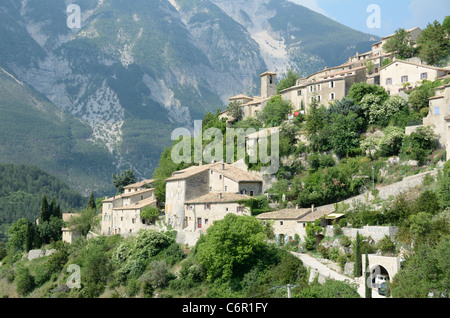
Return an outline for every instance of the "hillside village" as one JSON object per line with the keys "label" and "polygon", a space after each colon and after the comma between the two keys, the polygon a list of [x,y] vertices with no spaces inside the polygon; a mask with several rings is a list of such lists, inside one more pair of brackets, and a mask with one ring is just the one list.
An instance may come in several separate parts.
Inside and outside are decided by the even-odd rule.
{"label": "hillside village", "polygon": [[[342,65],[329,67],[304,77],[297,78],[292,86],[277,91],[278,83],[276,73],[269,70],[261,75],[261,95],[251,97],[241,94],[229,98],[229,103],[236,103],[241,108],[241,118],[235,119],[227,109],[215,115],[219,121],[230,127],[234,124],[258,117],[276,96],[290,105],[290,111],[279,126],[271,127],[260,127],[273,132],[282,132],[299,117],[304,121],[320,104],[326,108],[346,98],[354,85],[363,83],[380,87],[390,96],[399,96],[408,101],[408,91],[418,88],[427,81],[434,82],[438,80],[443,84],[433,88],[436,94],[429,98],[429,109],[421,124],[406,125],[403,134],[408,136],[428,126],[438,139],[436,149],[442,149],[442,155],[432,169],[421,170],[403,179],[398,179],[390,184],[369,188],[359,187],[355,194],[332,203],[316,204],[307,201],[301,206],[275,190],[279,175],[265,176],[241,159],[233,163],[220,162],[198,163],[171,172],[164,180],[164,195],[161,199],[161,180],[156,177],[125,185],[122,193],[101,199],[99,223],[89,231],[88,237],[111,237],[118,234],[124,238],[142,236],[141,230],[176,231],[175,241],[189,249],[193,249],[217,222],[224,220],[230,215],[254,217],[262,226],[271,226],[272,235],[270,240],[282,247],[292,247],[294,252],[306,252],[305,248],[311,241],[311,230],[318,241],[335,236],[337,230],[352,239],[358,239],[359,235],[370,238],[374,245],[393,239],[399,232],[398,226],[365,224],[353,227],[343,221],[349,211],[361,208],[361,204],[376,206],[375,210],[383,209],[383,202],[390,202],[396,197],[414,190],[427,182],[433,183],[441,172],[445,157],[450,159],[450,67],[440,67],[428,65],[417,57],[403,59],[395,52],[386,52],[385,45],[394,35],[390,35],[373,44],[371,51],[363,53],[358,52]],[[376,292],[382,283],[377,279],[393,280],[408,252],[403,251],[382,256],[379,251],[369,255],[362,263],[369,261],[371,272],[378,275],[372,286]],[[70,218],[78,218],[77,214],[65,213],[62,218],[67,223],[62,230],[64,241],[72,245],[81,234],[67,226]],[[144,211],[152,209],[159,209],[159,215],[147,223],[142,217]],[[309,140],[303,127],[294,138],[297,142],[307,144]],[[417,40],[422,30],[416,28],[406,31],[413,41]],[[336,247],[334,241],[324,242],[320,247],[328,253]],[[353,272],[344,261],[340,272],[353,276]],[[396,155],[390,155],[389,161],[395,163],[401,159]],[[248,135],[246,140],[249,144],[257,137]],[[417,168],[417,162],[406,164]],[[364,164],[371,165],[367,159]],[[372,155],[369,148],[368,157]],[[262,206],[254,207],[262,202]]]}

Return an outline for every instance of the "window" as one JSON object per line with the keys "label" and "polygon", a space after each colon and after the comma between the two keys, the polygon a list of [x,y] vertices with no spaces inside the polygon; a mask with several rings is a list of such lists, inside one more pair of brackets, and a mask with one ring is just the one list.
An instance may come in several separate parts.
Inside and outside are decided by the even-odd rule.
{"label": "window", "polygon": [[320,91],[321,89],[321,84],[318,84],[317,86],[317,90]]}
{"label": "window", "polygon": [[434,107],[434,115],[439,115],[439,107]]}
{"label": "window", "polygon": [[225,210],[226,210],[227,213],[229,210],[227,206]]}
{"label": "window", "polygon": [[222,180],[222,175],[219,175],[219,180]]}
{"label": "window", "polygon": [[206,225],[209,223],[209,219],[205,219],[204,222],[205,226]]}
{"label": "window", "polygon": [[212,187],[211,188],[210,186],[209,191],[212,192]]}
{"label": "window", "polygon": [[401,78],[401,82],[404,83],[408,82],[408,76],[402,76]]}
{"label": "window", "polygon": [[428,78],[427,73],[428,72],[425,72],[420,74],[420,79],[423,80]]}
{"label": "window", "polygon": [[335,93],[331,93],[329,97],[329,100],[334,100],[335,98]]}
{"label": "window", "polygon": [[143,200],[143,195],[140,196],[141,200]]}
{"label": "window", "polygon": [[273,82],[273,78],[271,74],[269,77],[269,81],[271,85]]}
{"label": "window", "polygon": [[392,78],[387,78],[386,81],[386,85],[392,85]]}
{"label": "window", "polygon": [[250,196],[253,196],[254,194],[254,192],[252,191],[250,191]]}
{"label": "window", "polygon": [[211,208],[211,204],[204,204],[204,210],[210,210]]}
{"label": "window", "polygon": [[202,222],[201,218],[198,218],[197,221],[197,226],[198,228],[202,228]]}
{"label": "window", "polygon": [[241,206],[237,206],[236,210],[238,211],[236,212],[243,212],[243,207]]}
{"label": "window", "polygon": [[[135,220],[137,219],[133,218],[132,219],[132,224],[135,224]],[[131,230],[130,229],[130,231],[131,231]]]}
{"label": "window", "polygon": [[317,96],[317,102],[321,102],[321,96],[319,96],[321,95]]}
{"label": "window", "polygon": [[300,90],[298,90],[297,93],[298,96],[301,96],[302,95],[302,91]]}
{"label": "window", "polygon": [[330,83],[329,81],[329,88],[334,88],[335,86],[335,81],[331,81]]}
{"label": "window", "polygon": [[280,226],[283,226],[284,222],[285,221],[280,221]]}
{"label": "window", "polygon": [[225,186],[224,189],[225,192],[227,192],[227,186]]}

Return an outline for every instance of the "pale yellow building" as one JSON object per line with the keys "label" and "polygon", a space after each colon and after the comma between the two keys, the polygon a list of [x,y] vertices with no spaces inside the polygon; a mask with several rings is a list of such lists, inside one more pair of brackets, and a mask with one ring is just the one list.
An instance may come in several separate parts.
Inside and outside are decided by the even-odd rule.
{"label": "pale yellow building", "polygon": [[65,225],[62,229],[62,241],[71,244],[72,244],[75,238],[81,237],[81,233],[78,232],[72,229],[67,226],[66,222],[69,222],[70,219],[75,217],[75,218],[80,216],[80,214],[78,213],[63,213],[62,215],[62,219]]}
{"label": "pale yellow building", "polygon": [[157,207],[157,202],[154,188],[150,188],[154,181],[153,179],[149,179],[126,186],[123,194],[119,195],[103,200],[102,205],[101,234],[104,235],[113,235],[118,234],[125,235],[136,234],[139,229],[146,228],[146,226],[142,220],[140,215],[143,209],[152,206]]}
{"label": "pale yellow building", "polygon": [[423,121],[423,126],[429,126],[433,127],[434,132],[439,136],[439,142],[440,146],[446,149],[447,161],[450,157],[450,83],[443,86],[436,88],[436,95],[429,99],[429,113],[427,117]]}
{"label": "pale yellow building", "polygon": [[[262,191],[262,180],[258,177],[233,165],[219,162],[206,165],[195,166],[175,172],[170,178],[166,179],[166,190],[165,215],[166,223],[179,231],[183,230],[191,232],[196,229],[192,224],[198,221],[198,217],[193,216],[186,207],[189,204],[198,211],[205,204],[212,204],[208,200],[215,199],[216,203],[222,207],[214,206],[220,211],[227,207],[234,208],[238,201],[232,202],[229,198],[242,198],[261,195]],[[207,209],[202,215],[203,225],[205,219],[212,220],[218,220],[217,215]],[[219,200],[219,195],[222,195],[222,201]],[[225,201],[226,200],[226,207],[222,206]],[[207,214],[211,214],[208,218]]]}
{"label": "pale yellow building", "polygon": [[332,102],[340,100],[346,96],[354,83],[366,82],[366,66],[361,66],[355,67],[351,64],[345,64],[337,67],[328,68],[297,80],[296,85],[281,91],[280,93],[283,99],[291,102],[294,110],[297,110],[304,114],[308,112],[309,105],[315,101],[320,105],[328,106]]}
{"label": "pale yellow building", "polygon": [[450,68],[443,68],[420,64],[402,60],[394,60],[394,61],[380,70],[380,84],[389,94],[394,95],[398,94],[407,89],[412,89],[421,85],[424,80],[433,81],[439,78],[450,74]]}

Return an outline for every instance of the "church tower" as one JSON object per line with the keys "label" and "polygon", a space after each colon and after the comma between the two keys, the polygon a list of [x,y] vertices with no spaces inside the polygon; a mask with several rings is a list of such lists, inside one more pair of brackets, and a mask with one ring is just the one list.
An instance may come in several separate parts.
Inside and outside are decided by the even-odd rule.
{"label": "church tower", "polygon": [[264,99],[269,98],[275,95],[276,93],[276,73],[267,71],[259,76],[261,76],[261,98]]}

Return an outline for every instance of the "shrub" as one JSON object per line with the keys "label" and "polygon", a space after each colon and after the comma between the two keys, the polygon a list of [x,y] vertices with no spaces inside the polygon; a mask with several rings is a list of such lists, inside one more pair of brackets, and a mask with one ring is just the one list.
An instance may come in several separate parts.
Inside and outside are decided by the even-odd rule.
{"label": "shrub", "polygon": [[15,278],[16,286],[16,290],[19,294],[24,296],[28,294],[33,290],[35,286],[35,282],[33,277],[30,273],[29,267],[21,266],[17,269]]}

